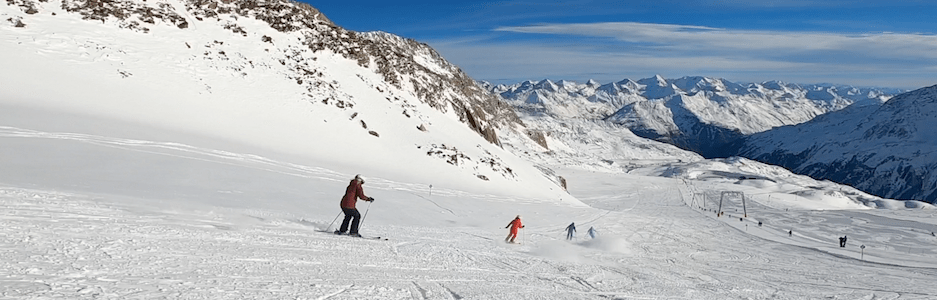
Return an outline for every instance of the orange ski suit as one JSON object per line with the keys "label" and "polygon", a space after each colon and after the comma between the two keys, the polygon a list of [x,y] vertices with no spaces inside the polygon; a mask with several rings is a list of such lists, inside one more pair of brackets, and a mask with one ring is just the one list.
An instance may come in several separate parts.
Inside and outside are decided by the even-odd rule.
{"label": "orange ski suit", "polygon": [[507,236],[505,240],[508,241],[513,242],[516,237],[518,232],[518,228],[524,228],[524,226],[521,221],[520,217],[517,217],[509,223],[505,228],[511,227],[510,228],[510,232],[508,236]]}

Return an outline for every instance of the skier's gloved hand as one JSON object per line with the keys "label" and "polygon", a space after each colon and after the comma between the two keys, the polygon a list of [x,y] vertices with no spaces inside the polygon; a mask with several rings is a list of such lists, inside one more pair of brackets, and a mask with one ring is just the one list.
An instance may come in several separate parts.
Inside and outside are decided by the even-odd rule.
{"label": "skier's gloved hand", "polygon": [[372,202],[376,199],[373,197],[369,197],[369,201]]}

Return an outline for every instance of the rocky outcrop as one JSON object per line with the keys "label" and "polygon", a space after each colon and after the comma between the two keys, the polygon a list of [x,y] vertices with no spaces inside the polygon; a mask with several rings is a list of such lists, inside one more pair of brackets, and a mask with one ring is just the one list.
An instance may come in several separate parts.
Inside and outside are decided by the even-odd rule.
{"label": "rocky outcrop", "polygon": [[[274,29],[300,39],[309,52],[329,51],[355,61],[362,67],[371,69],[382,76],[385,82],[399,89],[411,91],[419,100],[444,113],[454,113],[464,123],[491,143],[500,144],[496,129],[521,122],[512,108],[495,95],[477,86],[474,80],[439,55],[435,50],[423,43],[382,32],[354,32],[339,27],[310,5],[289,0],[185,0],[162,2],[139,0],[61,0],[61,8],[69,13],[80,14],[84,20],[117,23],[120,28],[147,33],[156,26],[172,26],[184,31],[195,22],[208,21],[227,23],[224,28],[247,37],[249,32],[237,20],[247,18],[262,21]],[[339,88],[332,83],[321,79],[322,75],[313,62],[308,61],[297,51],[288,51],[280,61],[294,71],[289,78],[308,89],[310,100],[349,109],[354,108],[354,102],[343,95]],[[7,5],[16,6],[30,14],[37,13],[50,3],[46,0],[7,0]],[[258,42],[276,45],[277,41],[265,35]],[[398,101],[405,108],[411,105],[402,100],[389,97],[389,101]],[[27,21],[10,18],[9,22],[17,26]]]}

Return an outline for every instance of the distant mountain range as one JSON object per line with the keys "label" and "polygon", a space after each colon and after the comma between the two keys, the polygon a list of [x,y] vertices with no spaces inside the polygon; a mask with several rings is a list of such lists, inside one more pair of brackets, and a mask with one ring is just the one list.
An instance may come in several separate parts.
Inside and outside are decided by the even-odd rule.
{"label": "distant mountain range", "polygon": [[891,88],[877,88],[827,84],[796,84],[773,81],[758,83],[734,83],[724,79],[705,77],[686,77],[671,79],[655,76],[635,81],[628,79],[612,83],[557,81],[528,81],[510,85],[493,85],[482,81],[480,85],[501,96],[514,107],[529,125],[531,117],[555,120],[585,120],[622,126],[639,136],[664,142],[698,153],[707,158],[741,156],[784,167],[801,174],[851,185],[870,193],[887,198],[937,201],[937,135],[925,128],[937,122],[935,86],[909,92]]}
{"label": "distant mountain range", "polygon": [[851,105],[879,105],[901,91],[897,89],[852,87],[843,85],[821,84],[802,85],[773,81],[743,84],[711,77],[684,77],[676,79],[664,79],[660,75],[635,81],[627,79],[618,82],[603,84],[591,81],[582,84],[568,81],[553,82],[549,80],[523,82],[511,85],[493,85],[483,82],[482,86],[500,95],[519,110],[537,111],[566,118],[603,119],[626,127],[639,136],[665,142],[699,153],[707,158],[732,156],[736,151],[729,147],[745,135],[761,132],[775,127],[803,123],[828,112],[839,110]]}
{"label": "distant mountain range", "polygon": [[853,106],[820,116],[808,122],[794,126],[786,126],[753,135],[744,139],[740,151],[740,155],[787,168],[793,171],[819,179],[826,179],[851,185],[866,192],[893,199],[914,199],[937,203],[937,132],[931,128],[937,121],[937,85],[897,95],[880,106]]}

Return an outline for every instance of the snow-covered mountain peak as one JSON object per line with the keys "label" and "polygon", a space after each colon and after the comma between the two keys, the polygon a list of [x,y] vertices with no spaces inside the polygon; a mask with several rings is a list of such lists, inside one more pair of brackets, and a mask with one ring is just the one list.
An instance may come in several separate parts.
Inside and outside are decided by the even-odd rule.
{"label": "snow-covered mountain peak", "polygon": [[[860,88],[825,84],[813,85],[803,85],[772,81],[760,83],[741,84],[718,78],[698,76],[688,76],[670,80],[657,75],[636,81],[626,79],[592,88],[562,89],[555,92],[552,86],[530,82],[518,83],[507,89],[488,89],[512,103],[535,104],[535,111],[551,113],[557,116],[602,119],[627,126],[641,136],[674,143],[683,148],[701,151],[706,156],[718,157],[730,153],[720,149],[727,149],[723,143],[730,143],[742,135],[765,131],[775,127],[802,123],[822,114],[852,105],[880,105],[898,90],[875,88]],[[706,147],[691,146],[704,140],[722,141]],[[705,137],[685,139],[704,133]],[[647,104],[631,105],[638,102],[656,102]],[[573,82],[565,82],[563,86],[574,86]],[[648,110],[637,112],[627,112],[622,110]]]}
{"label": "snow-covered mountain peak", "polygon": [[584,87],[588,87],[588,84],[579,84],[575,82],[567,80],[560,80],[553,83],[559,88],[568,91],[574,91]]}
{"label": "snow-covered mountain peak", "polygon": [[669,84],[667,80],[657,73],[656,75],[655,75],[651,77],[639,79],[637,82],[643,85],[650,86],[666,87],[670,85]]}
{"label": "snow-covered mountain peak", "polygon": [[774,90],[779,91],[783,91],[787,90],[787,87],[785,83],[781,81],[777,80],[773,80],[769,81],[761,82],[760,86],[762,86],[765,88]]}
{"label": "snow-covered mountain peak", "polygon": [[559,91],[559,87],[549,79],[544,79],[531,86],[533,87],[530,88],[543,90],[549,92],[555,92]]}
{"label": "snow-covered mountain peak", "polygon": [[890,100],[883,104],[883,108],[888,109],[905,106],[931,106],[937,104],[937,85],[926,87],[905,93],[901,94],[890,99]]}
{"label": "snow-covered mountain peak", "polygon": [[895,137],[902,141],[915,140],[922,142],[931,141],[937,141],[937,132],[928,129],[937,121],[937,85],[923,88],[896,96],[885,102],[874,116],[879,122],[867,130],[863,136],[867,137],[875,135],[881,136],[890,135]]}
{"label": "snow-covered mountain peak", "polygon": [[644,85],[638,83],[630,79],[625,79],[614,83],[614,84],[625,90],[630,93],[637,93],[644,88]]}
{"label": "snow-covered mountain peak", "polygon": [[643,87],[642,95],[648,99],[661,99],[681,92],[678,88],[659,75],[655,75],[655,76],[638,80],[637,83],[644,86]]}
{"label": "snow-covered mountain peak", "polygon": [[934,162],[937,158],[937,132],[927,129],[937,122],[937,85],[894,96],[882,105],[855,105],[843,110],[832,112],[800,125],[779,128],[754,135],[745,139],[741,153],[746,156],[782,166],[816,178],[827,179],[852,185],[874,194],[897,199],[916,199],[931,202],[937,200],[937,173],[937,166]]}
{"label": "snow-covered mountain peak", "polygon": [[591,88],[597,88],[601,86],[601,82],[600,84],[598,81],[591,79],[589,79],[585,84]]}

